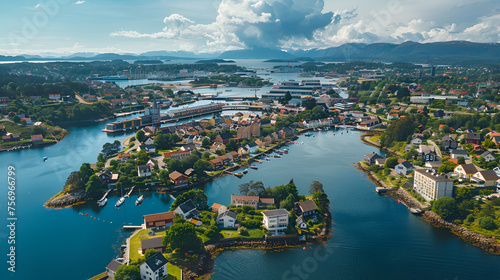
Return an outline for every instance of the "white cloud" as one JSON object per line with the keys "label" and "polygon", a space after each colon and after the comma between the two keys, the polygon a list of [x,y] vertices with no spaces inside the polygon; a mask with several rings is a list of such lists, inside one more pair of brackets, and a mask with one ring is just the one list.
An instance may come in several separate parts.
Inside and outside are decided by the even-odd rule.
{"label": "white cloud", "polygon": [[79,5],[85,3],[85,1],[84,0],[80,0],[74,3],[75,5]]}

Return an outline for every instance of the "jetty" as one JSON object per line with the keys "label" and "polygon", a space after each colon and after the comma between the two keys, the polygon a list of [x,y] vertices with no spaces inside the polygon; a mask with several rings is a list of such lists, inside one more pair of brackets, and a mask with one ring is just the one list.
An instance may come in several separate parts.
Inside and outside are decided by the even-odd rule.
{"label": "jetty", "polygon": [[134,189],[135,187],[136,186],[132,186],[128,193],[123,197],[127,197],[126,198],[130,197],[130,195]]}
{"label": "jetty", "polygon": [[241,166],[245,167],[257,170],[258,168],[259,167],[244,164]]}
{"label": "jetty", "polygon": [[108,189],[101,199],[98,201],[101,201],[105,199],[112,189]]}
{"label": "jetty", "polygon": [[125,230],[141,229],[143,228],[142,225],[138,226],[130,225],[125,225],[121,228]]}
{"label": "jetty", "polygon": [[234,173],[226,170],[223,172],[229,173],[227,174],[233,175],[237,177],[241,177],[244,175],[242,174]]}

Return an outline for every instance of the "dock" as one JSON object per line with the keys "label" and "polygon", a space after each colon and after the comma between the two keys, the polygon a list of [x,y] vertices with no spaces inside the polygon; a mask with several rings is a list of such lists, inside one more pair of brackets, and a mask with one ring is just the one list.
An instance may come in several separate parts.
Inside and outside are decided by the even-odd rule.
{"label": "dock", "polygon": [[112,189],[108,189],[101,199],[100,198],[101,201],[104,200]]}
{"label": "dock", "polygon": [[244,174],[240,174],[234,173],[226,170],[223,172],[229,173],[227,174],[233,175],[237,177],[242,177],[243,175]]}
{"label": "dock", "polygon": [[259,168],[255,166],[247,165],[246,166],[245,164],[241,166],[245,167],[257,170]]}
{"label": "dock", "polygon": [[136,187],[134,186],[133,185],[129,192],[125,195],[126,198],[130,197],[130,195],[134,189]]}
{"label": "dock", "polygon": [[124,225],[122,229],[127,230],[137,229],[141,229],[143,228],[142,225],[138,226],[130,225]]}

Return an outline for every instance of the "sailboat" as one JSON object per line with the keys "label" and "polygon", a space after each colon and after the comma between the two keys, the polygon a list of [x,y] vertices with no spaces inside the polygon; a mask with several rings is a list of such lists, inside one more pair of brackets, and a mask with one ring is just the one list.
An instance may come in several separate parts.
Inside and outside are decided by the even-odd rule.
{"label": "sailboat", "polygon": [[105,199],[102,199],[98,201],[97,202],[98,206],[101,207],[105,206],[107,203],[107,198],[103,198]]}
{"label": "sailboat", "polygon": [[125,197],[123,195],[123,186],[121,189],[121,193],[122,195],[118,201],[116,202],[115,207],[117,207],[117,208],[121,206],[124,202],[125,201]]}
{"label": "sailboat", "polygon": [[[138,197],[135,203],[136,206],[141,204],[144,198],[142,194],[141,193],[139,197]],[[140,193],[140,189],[139,192]]]}

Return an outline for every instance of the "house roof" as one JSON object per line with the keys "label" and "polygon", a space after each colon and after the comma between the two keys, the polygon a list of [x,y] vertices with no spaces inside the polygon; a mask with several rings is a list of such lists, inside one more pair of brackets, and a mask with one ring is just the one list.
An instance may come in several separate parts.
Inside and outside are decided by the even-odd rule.
{"label": "house roof", "polygon": [[110,270],[111,271],[116,272],[117,268],[123,264],[113,259],[106,267],[106,269]]}
{"label": "house roof", "polygon": [[152,271],[154,272],[158,270],[162,267],[168,263],[168,260],[164,257],[162,253],[157,253],[151,257],[147,260],[145,262]]}
{"label": "house roof", "polygon": [[404,161],[400,163],[399,162],[398,166],[399,164],[404,166],[404,167],[408,169],[408,168],[412,168],[413,166],[410,162],[406,161]]}
{"label": "house roof", "polygon": [[156,238],[142,239],[141,242],[141,249],[148,249],[157,248],[163,246],[162,241],[163,237],[154,237]]}
{"label": "house roof", "polygon": [[435,151],[434,146],[422,145],[419,146],[420,150],[423,154],[434,153],[435,153]]}
{"label": "house roof", "polygon": [[233,138],[232,134],[228,132],[224,132],[226,133],[221,133],[220,135],[221,139],[228,139]]}
{"label": "house roof", "polygon": [[484,180],[489,181],[496,180],[500,179],[496,173],[492,170],[483,170],[485,171],[480,171],[476,173],[480,173],[484,179]]}
{"label": "house roof", "polygon": [[482,138],[481,134],[477,133],[467,133],[466,135],[466,139],[472,139],[481,140],[481,136]]}
{"label": "house roof", "polygon": [[365,154],[365,158],[366,157],[372,160],[379,158],[383,158],[383,157],[376,153],[368,153],[370,154]]}
{"label": "house roof", "polygon": [[175,216],[175,213],[173,212],[162,212],[164,213],[159,213],[147,215],[144,215],[143,217],[146,224],[150,222],[162,221],[167,220],[173,220]]}
{"label": "house roof", "polygon": [[217,203],[212,203],[214,204],[210,207],[213,209],[219,209],[220,207],[224,206],[224,205]]}
{"label": "house roof", "polygon": [[231,201],[237,200],[240,201],[255,202],[259,202],[259,196],[251,196],[237,195],[233,195],[232,193],[231,197]]}
{"label": "house roof", "polygon": [[259,198],[259,200],[261,203],[268,204],[274,204],[274,198]]}
{"label": "house roof", "polygon": [[477,173],[478,170],[477,169],[475,165],[473,164],[462,164],[458,165],[461,166],[465,173],[468,174],[472,174]]}
{"label": "house roof", "polygon": [[238,214],[230,210],[226,210],[225,212],[219,214],[217,219],[220,219],[226,216],[227,216],[234,219],[235,221],[237,216],[237,215]]}
{"label": "house roof", "polygon": [[151,169],[149,165],[139,165],[138,168],[140,170],[143,172],[147,172],[148,170],[150,171]]}
{"label": "house roof", "polygon": [[468,154],[466,150],[452,149],[451,152],[451,154],[458,155],[463,155],[467,156]]}
{"label": "house roof", "polygon": [[426,170],[418,169],[414,171],[417,173],[419,173],[425,176],[426,177],[431,179],[435,181],[452,181],[442,176],[437,173],[430,172],[430,170]]}
{"label": "house roof", "polygon": [[264,216],[270,217],[274,217],[278,216],[287,215],[288,217],[289,213],[286,209],[275,209],[273,210],[269,210],[261,212]]}
{"label": "house roof", "polygon": [[306,212],[313,211],[318,209],[314,201],[312,200],[306,200],[304,201],[298,202],[298,204],[302,212]]}
{"label": "house roof", "polygon": [[180,209],[184,214],[189,212],[193,210],[196,210],[196,207],[193,201],[191,199],[187,201],[186,201],[178,206]]}
{"label": "house roof", "polygon": [[486,151],[479,156],[482,156],[483,158],[489,155],[490,154],[492,154],[488,151]]}
{"label": "house roof", "polygon": [[248,145],[250,148],[259,146],[254,142],[249,143]]}
{"label": "house roof", "polygon": [[186,177],[187,176],[177,171],[175,171],[169,174],[169,178],[173,180],[176,180],[182,177]]}

